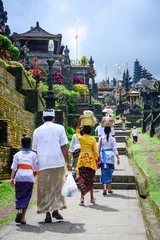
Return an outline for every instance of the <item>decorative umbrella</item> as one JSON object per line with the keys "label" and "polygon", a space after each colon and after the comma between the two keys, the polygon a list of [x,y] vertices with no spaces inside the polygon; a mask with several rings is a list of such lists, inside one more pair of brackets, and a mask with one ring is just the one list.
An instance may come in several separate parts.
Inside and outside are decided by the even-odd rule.
{"label": "decorative umbrella", "polygon": [[104,110],[101,112],[106,113],[112,113],[114,111],[110,108],[106,109],[102,109]]}

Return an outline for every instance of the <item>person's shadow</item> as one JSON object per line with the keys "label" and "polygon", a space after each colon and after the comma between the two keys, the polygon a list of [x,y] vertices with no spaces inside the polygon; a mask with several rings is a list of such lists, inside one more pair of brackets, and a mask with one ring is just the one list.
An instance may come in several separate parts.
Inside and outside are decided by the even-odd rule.
{"label": "person's shadow", "polygon": [[97,204],[94,204],[86,206],[86,208],[92,208],[93,209],[102,211],[107,212],[115,212],[119,211],[119,210],[115,208],[111,208],[107,206]]}
{"label": "person's shadow", "polygon": [[51,232],[55,233],[70,234],[74,234],[83,233],[87,230],[84,229],[84,223],[72,223],[69,221],[59,221],[55,222],[49,223],[42,222],[38,222],[39,226],[35,226],[27,224],[25,226],[23,225],[16,225],[19,226],[19,230],[18,228],[17,231],[28,232],[36,233],[41,234],[48,231]]}
{"label": "person's shadow", "polygon": [[125,200],[130,199],[135,199],[138,197],[131,197],[119,194],[115,193],[111,194],[109,194],[108,193],[107,198],[113,197],[111,198],[118,198],[127,199]]}

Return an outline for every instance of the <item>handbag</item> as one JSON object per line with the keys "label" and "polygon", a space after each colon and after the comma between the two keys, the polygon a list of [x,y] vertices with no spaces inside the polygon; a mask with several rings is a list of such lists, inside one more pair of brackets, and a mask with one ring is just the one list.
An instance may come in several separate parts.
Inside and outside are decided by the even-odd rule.
{"label": "handbag", "polygon": [[100,140],[99,152],[97,164],[97,167],[98,169],[101,168],[101,164],[102,164],[100,152],[101,152],[102,142],[102,136]]}

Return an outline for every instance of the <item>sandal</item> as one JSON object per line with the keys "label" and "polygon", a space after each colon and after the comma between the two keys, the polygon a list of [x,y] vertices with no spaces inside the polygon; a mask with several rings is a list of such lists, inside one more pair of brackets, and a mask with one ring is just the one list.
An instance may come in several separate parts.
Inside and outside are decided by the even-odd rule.
{"label": "sandal", "polygon": [[51,216],[49,212],[46,213],[45,223],[51,223],[52,221],[52,220]]}
{"label": "sandal", "polygon": [[113,191],[114,190],[110,189],[109,188],[108,193],[113,193]]}
{"label": "sandal", "polygon": [[103,190],[103,195],[107,195],[107,191],[105,190]]}
{"label": "sandal", "polygon": [[91,203],[95,203],[96,202],[96,198],[94,198],[90,200]]}
{"label": "sandal", "polygon": [[80,206],[84,206],[84,200],[81,200],[79,204]]}
{"label": "sandal", "polygon": [[20,212],[18,212],[16,216],[15,221],[17,223],[21,223],[21,221],[22,213]]}
{"label": "sandal", "polygon": [[26,221],[21,221],[20,223],[24,225],[26,224]]}

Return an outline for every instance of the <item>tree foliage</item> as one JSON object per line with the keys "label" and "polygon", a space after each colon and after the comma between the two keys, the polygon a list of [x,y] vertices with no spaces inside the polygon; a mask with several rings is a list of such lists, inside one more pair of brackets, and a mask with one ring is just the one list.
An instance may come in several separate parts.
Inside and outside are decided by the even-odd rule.
{"label": "tree foliage", "polygon": [[[57,84],[53,84],[53,91],[55,94],[57,98],[57,101],[63,103],[61,104],[65,104],[73,98],[75,98],[79,97],[79,93],[78,93],[74,91],[70,91],[65,88],[65,86]],[[43,93],[47,93],[48,89],[48,85],[46,83],[40,82],[42,83],[39,83],[38,89]]]}
{"label": "tree foliage", "polygon": [[0,29],[2,34],[8,36],[9,36],[11,32],[9,27],[10,26],[6,25],[8,19],[7,15],[7,11],[4,11],[3,2],[0,0]]}
{"label": "tree foliage", "polygon": [[53,82],[55,84],[63,84],[64,80],[64,76],[59,72],[58,71],[54,71],[52,72]]}
{"label": "tree foliage", "polygon": [[88,86],[84,84],[76,84],[73,86],[73,90],[81,94],[89,93]]}
{"label": "tree foliage", "polygon": [[87,65],[88,61],[87,57],[85,56],[84,55],[81,59],[81,65],[84,67]]}
{"label": "tree foliage", "polygon": [[46,79],[46,73],[43,67],[38,65],[38,59],[35,57],[34,57],[32,65],[33,65],[33,69],[31,69],[28,71],[33,78],[35,79],[36,83],[35,89],[36,87],[37,89],[40,82],[44,82]]}
{"label": "tree foliage", "polygon": [[12,60],[16,61],[19,58],[20,54],[20,53],[17,47],[15,47],[7,36],[2,36],[4,35],[0,34],[0,55],[1,57],[6,59],[7,60]]}

